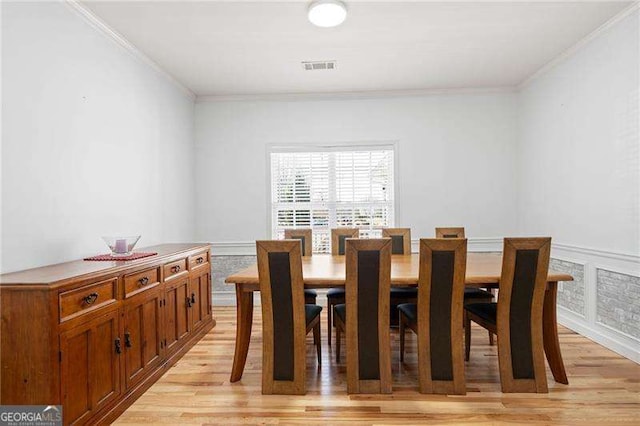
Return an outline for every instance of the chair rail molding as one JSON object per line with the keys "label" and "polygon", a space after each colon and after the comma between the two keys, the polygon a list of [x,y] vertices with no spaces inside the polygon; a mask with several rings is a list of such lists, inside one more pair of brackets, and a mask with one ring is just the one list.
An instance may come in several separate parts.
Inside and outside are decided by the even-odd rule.
{"label": "chair rail molding", "polygon": [[[240,256],[255,255],[255,241],[227,241],[223,242],[212,242],[212,256]],[[498,252],[502,250],[503,239],[497,237],[472,238],[468,239],[468,243],[469,251],[474,252]],[[412,247],[412,253],[419,253],[419,239],[412,239],[411,245]]]}

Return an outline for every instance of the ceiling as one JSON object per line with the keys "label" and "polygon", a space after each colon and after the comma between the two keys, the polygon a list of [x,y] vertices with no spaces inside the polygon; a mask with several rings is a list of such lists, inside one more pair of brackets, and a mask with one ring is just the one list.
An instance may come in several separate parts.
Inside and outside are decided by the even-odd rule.
{"label": "ceiling", "polygon": [[[102,20],[197,95],[234,95],[422,90],[516,86],[543,66],[632,3],[612,1],[592,2],[347,2],[349,12],[345,23],[335,28],[316,28],[305,18],[309,1],[270,2],[265,0],[256,2],[178,1],[85,1],[84,5]],[[336,70],[304,71],[301,61],[337,60]]]}

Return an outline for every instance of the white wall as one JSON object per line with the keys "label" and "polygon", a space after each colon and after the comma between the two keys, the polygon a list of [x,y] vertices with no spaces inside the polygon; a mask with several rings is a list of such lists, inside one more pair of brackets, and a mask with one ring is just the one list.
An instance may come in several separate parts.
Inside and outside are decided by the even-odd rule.
{"label": "white wall", "polygon": [[[640,362],[640,341],[637,337],[640,289],[640,110],[640,17],[637,4],[633,12],[613,23],[588,42],[527,85],[519,95],[518,178],[518,227],[521,234],[553,235],[552,257],[563,261],[578,271],[578,281],[559,290],[562,300],[584,300],[584,309],[577,309],[571,304],[558,306],[558,317],[562,324],[631,359]],[[562,292],[575,292],[565,298]],[[615,279],[603,277],[602,271]]]}
{"label": "white wall", "polygon": [[396,197],[399,209],[396,226],[411,226],[413,238],[432,236],[437,225],[466,225],[468,237],[494,237],[512,234],[516,228],[515,216],[516,100],[512,92],[487,94],[460,94],[353,100],[222,101],[201,101],[196,103],[196,170],[198,182],[210,185],[207,191],[199,191],[196,203],[198,238],[215,242],[248,242],[269,236],[268,214],[267,155],[268,144],[286,144],[379,141],[398,141],[399,192]]}
{"label": "white wall", "polygon": [[520,232],[530,234],[553,235],[555,242],[638,256],[640,252],[640,159],[639,124],[640,49],[639,16],[637,10],[524,88],[519,95],[519,170],[518,211]]}
{"label": "white wall", "polygon": [[6,272],[68,260],[106,251],[99,236],[117,233],[142,234],[141,245],[193,239],[193,101],[167,79],[96,30],[64,4],[56,2],[12,3],[2,2],[2,260],[1,271]]}

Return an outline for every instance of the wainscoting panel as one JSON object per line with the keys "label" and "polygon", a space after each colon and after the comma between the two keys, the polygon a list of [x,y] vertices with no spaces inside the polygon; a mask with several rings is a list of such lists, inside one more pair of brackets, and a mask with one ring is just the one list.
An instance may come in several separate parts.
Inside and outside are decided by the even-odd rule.
{"label": "wainscoting panel", "polygon": [[550,269],[557,271],[567,273],[574,277],[574,281],[560,283],[558,293],[558,305],[563,307],[583,317],[585,314],[585,293],[584,270],[584,264],[583,264],[552,258],[550,262]]}
{"label": "wainscoting panel", "polygon": [[558,319],[559,323],[640,364],[640,256],[593,249],[562,244],[553,244],[552,253],[552,268],[569,273],[577,279],[573,282],[559,283],[558,304]]}
{"label": "wainscoting panel", "polygon": [[597,296],[596,319],[599,324],[611,327],[615,330],[628,335],[636,339],[640,339],[640,278],[627,274],[596,268],[597,292]]}
{"label": "wainscoting panel", "polygon": [[[246,268],[257,262],[255,255],[216,255],[215,245],[212,251],[211,261],[212,267],[212,304],[218,306],[235,306],[236,302],[235,291],[235,287],[224,282],[227,276]],[[255,251],[255,243],[253,246]]]}

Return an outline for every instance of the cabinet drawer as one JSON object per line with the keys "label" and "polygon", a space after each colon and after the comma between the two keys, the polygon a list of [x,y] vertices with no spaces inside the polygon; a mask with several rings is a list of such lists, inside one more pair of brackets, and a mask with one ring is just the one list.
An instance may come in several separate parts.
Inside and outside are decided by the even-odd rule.
{"label": "cabinet drawer", "polygon": [[181,259],[164,265],[164,279],[167,280],[177,275],[187,272],[187,259]]}
{"label": "cabinet drawer", "polygon": [[125,298],[131,297],[133,295],[154,287],[159,284],[159,268],[157,267],[132,274],[124,276],[124,284]]}
{"label": "cabinet drawer", "polygon": [[194,269],[194,268],[202,266],[209,263],[209,252],[208,250],[189,256],[189,263],[190,269]]}
{"label": "cabinet drawer", "polygon": [[61,322],[71,319],[112,303],[116,303],[117,293],[117,278],[110,279],[59,294],[60,318]]}

